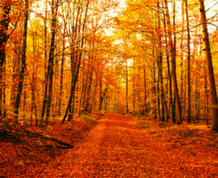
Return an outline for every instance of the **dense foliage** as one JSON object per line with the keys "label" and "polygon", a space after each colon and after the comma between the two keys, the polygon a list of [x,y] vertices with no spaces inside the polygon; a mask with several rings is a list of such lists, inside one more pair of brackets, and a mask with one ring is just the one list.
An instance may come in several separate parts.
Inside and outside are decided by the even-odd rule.
{"label": "dense foliage", "polygon": [[[0,0],[0,132],[1,150],[0,178],[3,170],[3,176],[11,176],[14,171],[20,169],[15,176],[27,174],[31,177],[39,174],[52,176],[59,170],[48,172],[60,165],[60,169],[66,169],[65,165],[72,166],[72,155],[80,157],[82,153],[74,154],[74,147],[98,121],[95,120],[106,113],[132,114],[133,120],[125,120],[119,115],[108,115],[102,118],[111,120],[97,127],[92,133],[102,138],[91,137],[87,142],[89,146],[83,149],[75,149],[79,152],[87,152],[87,148],[92,151],[85,157],[81,157],[85,163],[102,157],[102,161],[90,165],[93,171],[96,166],[102,168],[102,173],[109,175],[118,164],[109,154],[115,154],[115,159],[120,156],[125,166],[116,171],[128,176],[132,170],[135,176],[161,175],[188,176],[215,176],[216,155],[217,151],[217,138],[213,134],[218,131],[218,106],[216,81],[218,76],[217,59],[217,29],[218,23],[217,2],[213,0],[77,0],[25,0],[21,1],[11,0]],[[122,144],[125,150],[122,154],[112,150],[114,142]],[[67,172],[65,176],[74,176],[86,166],[79,162],[80,168]],[[28,172],[37,164],[45,165],[49,162],[53,167],[34,169],[32,173]],[[87,172],[87,176],[101,176],[101,169],[96,172]],[[129,138],[133,143],[137,141],[137,146],[130,146]],[[142,124],[145,117],[149,126]],[[100,149],[99,154],[94,152],[95,147]],[[198,123],[202,124],[202,131],[197,127]],[[133,119],[136,126],[142,127],[142,131],[134,126]],[[130,137],[124,136],[123,129]],[[190,158],[188,163],[180,164]],[[104,130],[110,130],[106,136]],[[67,164],[61,163],[62,158]],[[129,166],[127,160],[131,158]],[[114,160],[116,165],[111,166]],[[203,140],[197,141],[201,136]],[[36,157],[35,163],[32,156]],[[110,157],[109,162],[104,162]],[[169,156],[169,161],[164,163]],[[104,169],[109,164],[108,170]],[[57,159],[51,158],[57,155]]]}

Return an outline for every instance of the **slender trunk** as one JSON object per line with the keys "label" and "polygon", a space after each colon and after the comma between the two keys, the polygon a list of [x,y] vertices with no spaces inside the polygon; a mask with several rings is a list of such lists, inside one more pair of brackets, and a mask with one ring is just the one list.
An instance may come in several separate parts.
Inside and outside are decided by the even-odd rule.
{"label": "slender trunk", "polygon": [[188,65],[188,118],[187,122],[190,123],[191,123],[191,114],[190,116],[191,112],[191,91],[190,76],[190,56],[191,58],[190,53],[190,35],[189,22],[189,18],[188,9],[187,0],[185,0],[186,17],[187,27],[188,45],[187,43],[188,49],[188,54],[187,59],[188,63],[187,61]]}
{"label": "slender trunk", "polygon": [[66,122],[65,121],[70,108],[71,106],[72,108],[72,101],[74,97],[74,93],[76,85],[77,80],[79,73],[80,66],[82,55],[82,51],[80,54],[78,63],[76,73],[75,80],[74,78],[73,85],[71,87],[71,92],[68,104],[66,109],[65,114],[62,120],[62,123]]}
{"label": "slender trunk", "polygon": [[107,87],[107,89],[105,93],[105,113],[107,113],[108,99],[109,86],[107,85],[106,89]]}
{"label": "slender trunk", "polygon": [[143,65],[144,79],[144,116],[147,112],[147,87],[146,74],[145,65],[143,60]]}
{"label": "slender trunk", "polygon": [[155,65],[155,61],[153,64],[153,83],[154,81],[153,89],[153,93],[154,107],[154,112],[155,116],[154,114],[154,119],[157,119],[157,115],[156,110],[157,112],[156,105],[157,107],[156,98],[156,74]]}
{"label": "slender trunk", "polygon": [[184,84],[184,100],[185,98],[184,105],[184,110],[186,113],[185,107],[186,109],[186,102],[187,88],[187,66],[185,66],[185,71],[184,69],[185,74],[184,79],[185,79]]}
{"label": "slender trunk", "polygon": [[[75,95],[75,88],[76,86],[74,88],[72,91],[74,83],[75,80],[78,80],[79,76],[79,73],[77,77],[76,78],[77,66],[77,62],[81,59],[79,59],[81,51],[80,50],[79,45],[81,45],[81,43],[78,43],[78,45],[75,45],[74,43],[73,47],[71,47],[71,91],[69,92],[73,92],[72,95],[71,101],[68,114],[68,119],[66,120],[71,121],[73,118],[74,113]],[[82,20],[81,20],[83,9],[81,6],[77,6],[77,8],[76,9],[74,5],[73,7],[73,18],[74,18],[76,14],[76,18],[74,22],[73,20],[72,31],[72,39],[75,41],[73,41],[75,44],[79,37],[81,32]],[[81,96],[81,99],[84,98],[84,93],[82,98]],[[77,2],[80,3],[80,0]],[[77,81],[76,81],[75,86],[76,85]],[[77,11],[74,10],[77,9]],[[74,3],[75,5],[75,0]],[[80,114],[80,109],[79,112]],[[84,75],[83,76],[84,78]],[[83,83],[84,85],[84,82]],[[83,88],[84,90],[84,87]]]}
{"label": "slender trunk", "polygon": [[134,61],[134,65],[133,63],[134,67],[133,65],[134,70],[133,83],[133,89],[132,87],[133,91],[133,113],[135,116],[135,108],[136,110],[135,105],[135,78],[136,74],[135,69],[135,58],[133,59]]}
{"label": "slender trunk", "polygon": [[127,58],[126,61],[126,114],[128,114],[128,69]]}
{"label": "slender trunk", "polygon": [[184,106],[182,106],[184,103],[183,86],[184,88],[183,84],[184,86],[183,77],[183,62],[184,58],[183,53],[183,49],[184,33],[184,1],[182,0],[182,24],[181,40],[181,64],[180,62],[181,72],[180,79],[181,83],[180,87],[181,89],[180,93],[181,99],[181,112],[183,117],[183,110]]}
{"label": "slender trunk", "polygon": [[91,92],[93,77],[93,71],[90,71],[91,73],[88,80],[89,82],[87,88],[88,86],[87,91],[86,95],[87,94],[86,104],[85,105],[85,109],[84,110],[90,113],[90,104]]}
{"label": "slender trunk", "polygon": [[83,72],[81,76],[82,76],[81,79],[82,83],[81,81],[82,84],[81,85],[82,87],[80,97],[79,111],[79,115],[81,115],[83,106],[83,100],[85,92],[85,64],[84,66],[85,62],[85,57],[82,62],[83,66],[82,67],[83,70],[81,71]]}
{"label": "slender trunk", "polygon": [[102,109],[103,101],[105,98],[107,91],[108,88],[106,86],[105,89],[102,95],[102,97],[100,101],[100,112]]}
{"label": "slender trunk", "polygon": [[157,93],[158,107],[158,116],[160,122],[162,119],[161,106],[162,108],[160,97],[160,76],[158,75],[157,87],[157,91],[158,95]]}
{"label": "slender trunk", "polygon": [[[35,77],[37,74],[37,64],[38,66],[37,62],[36,64],[33,64],[33,70],[31,82],[31,98],[32,102],[31,109],[31,119],[30,117],[31,124],[29,125],[32,125],[32,120],[33,122],[32,116],[33,118],[33,112],[35,115],[36,120],[35,124],[37,127],[38,123],[37,113],[36,104],[35,96],[36,88],[36,81]],[[36,47],[35,35],[33,32],[33,55],[35,59]],[[36,65],[36,67],[34,66]]]}
{"label": "slender trunk", "polygon": [[[31,102],[32,102],[31,106],[31,110],[30,123],[31,127],[32,125],[33,117],[33,113],[34,101],[33,100],[34,96],[33,98],[34,92],[33,88],[32,86],[31,97]],[[33,57],[35,60],[36,47],[35,42],[36,44],[35,39],[35,33],[32,33],[33,48]],[[35,78],[35,64],[33,64],[33,70],[31,82],[32,83],[31,86],[35,85],[34,84]]]}
{"label": "slender trunk", "polygon": [[26,100],[27,96],[26,98],[27,93],[26,88],[26,83],[24,84],[23,95],[23,120],[26,125],[26,119],[25,121],[26,115],[25,116],[26,109]]}
{"label": "slender trunk", "polygon": [[[3,104],[6,108],[6,82],[5,78],[7,77],[5,76],[4,76],[3,80],[4,80],[2,83],[3,87],[3,97],[2,95],[3,99]],[[6,109],[3,109],[3,118],[6,118],[6,113],[7,115],[6,110]],[[3,66],[4,70],[3,68],[4,74],[6,73],[6,62],[5,65]],[[1,104],[0,107],[1,109]],[[1,82],[1,78],[0,80]]]}
{"label": "slender trunk", "polygon": [[174,88],[175,100],[176,104],[176,108],[178,120],[180,122],[182,120],[181,115],[181,111],[180,100],[178,90],[178,88],[176,74],[176,69],[175,52],[174,45],[173,45],[171,28],[170,19],[169,13],[167,0],[164,0],[166,9],[166,13],[167,21],[168,31],[169,43],[171,51],[171,71],[173,79]]}
{"label": "slender trunk", "polygon": [[[165,36],[166,50],[167,67],[169,86],[169,93],[170,97],[169,95],[170,100],[169,109],[171,105],[171,110],[173,122],[175,122],[175,106],[173,102],[172,84],[172,79],[170,69],[169,53],[168,48],[167,32],[166,25],[166,15],[164,15],[164,28],[166,32]],[[169,111],[170,113],[170,108]]]}
{"label": "slender trunk", "polygon": [[7,33],[10,21],[10,13],[11,7],[10,2],[9,0],[7,4],[6,0],[3,5],[3,2],[2,5],[0,8],[1,13],[2,13],[0,21],[0,117],[3,116],[4,118],[4,114],[5,110],[3,106],[4,102],[3,96],[5,95],[4,92],[4,84],[3,77],[4,73],[5,55],[6,45],[8,38]]}
{"label": "slender trunk", "polygon": [[198,97],[199,99],[198,94],[198,77],[196,72],[195,81],[195,86],[196,84],[195,89],[195,108],[196,114],[195,112],[196,118],[195,116],[195,121],[199,119],[199,115],[198,102]]}
{"label": "slender trunk", "polygon": [[100,76],[99,87],[99,111],[103,110],[102,109],[103,96],[102,89],[102,76]]}
{"label": "slender trunk", "polygon": [[[76,64],[78,59],[76,58],[78,57],[77,54],[75,55],[71,55],[71,90],[72,90],[74,83],[75,80],[77,80],[76,77],[76,66],[77,68]],[[74,91],[70,91],[73,92],[72,97],[72,99],[70,105],[68,117],[68,121],[71,121],[73,119],[74,105],[75,93]],[[72,53],[76,51],[74,51],[71,49],[71,53],[74,54]],[[78,50],[77,48],[77,52],[79,52]]]}
{"label": "slender trunk", "polygon": [[206,119],[206,123],[208,126],[209,122],[209,119],[208,114],[209,106],[208,95],[208,91],[207,86],[208,86],[207,82],[207,78],[206,71],[205,72],[205,93],[206,97],[205,95],[206,99],[206,117],[205,115]]}
{"label": "slender trunk", "polygon": [[[95,47],[96,41],[95,43],[96,36],[94,33],[93,36],[94,36],[91,44],[90,45],[90,49],[92,49],[90,53],[90,64],[88,64],[92,67],[90,68],[89,69],[89,74],[90,72],[89,81],[87,93],[87,100],[85,108],[85,111],[89,112],[90,114],[91,112],[91,108],[90,110],[91,101],[90,103],[91,97],[91,91],[93,84],[92,86],[93,82],[93,66],[95,66],[95,62],[96,60],[97,54],[93,53],[95,52]],[[92,25],[94,29],[94,22]]]}
{"label": "slender trunk", "polygon": [[44,61],[45,59],[44,65],[44,69],[45,73],[44,74],[44,78],[46,79],[45,86],[44,95],[43,104],[41,117],[40,124],[41,126],[42,124],[45,112],[47,100],[47,90],[48,84],[47,65],[47,0],[46,0],[45,9],[44,27],[44,39],[45,37],[44,42]]}
{"label": "slender trunk", "polygon": [[52,92],[53,88],[52,87],[53,85],[54,61],[55,44],[56,30],[57,14],[58,10],[58,3],[57,1],[55,5],[55,0],[52,0],[51,9],[52,16],[51,29],[51,38],[50,49],[49,56],[48,71],[48,80],[49,84],[48,88],[47,103],[46,119],[45,121],[48,126],[49,120],[51,103],[52,99]]}
{"label": "slender trunk", "polygon": [[139,106],[139,107],[138,109],[141,114],[143,113],[143,105],[141,99],[140,90],[136,90],[135,92],[135,87],[138,88],[140,88],[140,79],[141,81],[140,77],[140,73],[141,73],[140,69],[141,67],[136,65],[135,77],[134,80],[135,82],[134,87],[135,85],[134,89],[134,93],[135,97],[134,95],[135,101],[135,112],[137,112],[137,107],[136,100],[137,102]]}
{"label": "slender trunk", "polygon": [[[160,87],[160,91],[161,107],[162,105],[161,112],[161,116],[160,120],[163,121],[165,121],[164,104],[164,98],[163,83],[163,67],[162,69],[163,65],[162,46],[162,35],[163,34],[159,33],[158,38],[159,58],[159,71]],[[158,16],[158,28],[161,29],[160,16],[161,16],[160,11],[160,5],[159,0],[157,2],[158,13],[159,11]]]}
{"label": "slender trunk", "polygon": [[[176,28],[176,2],[177,1],[173,0],[173,39],[174,37],[173,44],[173,50],[175,65],[175,75],[176,77],[175,77],[177,80],[176,72],[176,66],[177,68],[176,62],[177,54],[176,56],[177,52],[176,43],[177,43]],[[175,116],[176,109],[176,93],[174,90],[174,100],[173,100],[174,102],[173,106],[174,114]],[[182,122],[182,117],[178,117],[177,124],[181,124]],[[181,102],[180,104],[180,113],[181,111]],[[176,120],[174,116],[174,122],[175,124]],[[178,99],[179,97],[179,91],[176,92],[178,92]],[[177,86],[177,90],[178,90],[178,84]],[[182,115],[181,113],[180,115]]]}
{"label": "slender trunk", "polygon": [[95,82],[94,89],[94,91],[90,104],[91,102],[90,106],[90,110],[89,108],[90,112],[91,112],[95,111],[93,109],[93,104],[94,106],[96,102],[95,101],[97,93],[97,88],[98,84],[96,80]]}
{"label": "slender trunk", "polygon": [[74,91],[72,98],[71,105],[70,105],[68,117],[67,121],[69,121],[73,120],[74,109],[75,101],[75,93]]}
{"label": "slender trunk", "polygon": [[202,27],[202,31],[204,38],[203,42],[204,41],[206,56],[207,70],[209,82],[209,88],[211,97],[212,123],[211,131],[218,131],[218,107],[217,109],[218,104],[217,97],[215,81],[213,69],[212,57],[211,53],[209,37],[208,30],[207,31],[206,15],[204,6],[204,2],[203,0],[199,0],[200,6],[200,10]]}
{"label": "slender trunk", "polygon": [[[59,99],[58,109],[58,113],[59,117],[61,115],[62,105],[63,89],[63,73],[64,69],[65,55],[64,51],[65,47],[65,39],[63,39],[62,46],[62,50],[63,50],[62,54],[61,63],[61,68],[60,83],[60,89],[59,96],[60,94]],[[65,36],[66,30],[66,21],[64,27],[64,32],[63,36]]]}
{"label": "slender trunk", "polygon": [[21,97],[23,88],[24,78],[26,63],[26,55],[27,39],[28,22],[28,16],[29,4],[28,0],[25,0],[25,4],[24,21],[24,27],[23,40],[22,49],[21,66],[21,71],[19,77],[19,82],[20,80],[18,87],[18,91],[16,99],[14,106],[14,110],[15,118],[18,119],[19,110],[20,102]]}
{"label": "slender trunk", "polygon": [[208,98],[207,83],[207,76],[206,65],[206,61],[205,59],[205,63],[204,76],[204,81],[205,85],[204,96],[204,118],[206,118],[206,124],[208,125],[209,124],[208,111]]}
{"label": "slender trunk", "polygon": [[[78,59],[78,63],[76,69],[76,73],[75,78],[73,84],[72,86],[71,84],[71,92],[68,104],[66,109],[65,114],[62,120],[62,123],[64,123],[66,119],[69,109],[70,105],[71,105],[74,94],[75,89],[77,81],[77,80],[79,73],[81,61],[83,52],[82,51],[80,51],[80,53]],[[88,0],[86,5],[85,18],[83,24],[82,30],[83,36],[85,32],[86,20],[87,22],[87,17],[89,6],[89,0]],[[84,37],[81,42],[80,49],[81,50],[82,50],[83,49],[84,41]]]}
{"label": "slender trunk", "polygon": [[81,85],[82,87],[80,95],[79,109],[79,117],[81,115],[82,111],[83,100],[84,94],[84,79],[85,81],[84,72],[84,67],[82,67],[83,71],[82,78],[81,79],[82,83],[81,81],[82,84]]}

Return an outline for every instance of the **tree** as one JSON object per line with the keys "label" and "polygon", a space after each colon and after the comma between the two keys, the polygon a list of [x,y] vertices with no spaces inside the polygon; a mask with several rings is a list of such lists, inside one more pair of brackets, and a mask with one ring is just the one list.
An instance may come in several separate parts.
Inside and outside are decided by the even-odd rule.
{"label": "tree", "polygon": [[206,59],[207,72],[209,83],[209,87],[211,99],[212,117],[212,124],[211,131],[218,131],[218,105],[216,89],[214,74],[213,67],[211,51],[209,37],[207,26],[207,22],[206,15],[205,11],[204,2],[203,0],[199,0],[200,8],[201,21],[202,27],[203,39],[205,47]]}
{"label": "tree", "polygon": [[4,67],[6,54],[5,53],[6,45],[8,38],[8,33],[7,33],[10,21],[10,15],[11,5],[11,1],[1,1],[1,5],[0,10],[2,13],[2,15],[0,15],[0,117],[3,116],[3,91],[4,93],[3,86],[3,79]]}
{"label": "tree", "polygon": [[[71,91],[69,101],[66,109],[65,114],[62,120],[62,123],[64,123],[66,119],[70,106],[71,105],[74,94],[75,89],[77,80],[78,78],[80,67],[83,51],[80,51],[83,49],[84,41],[84,37],[83,38],[82,36],[82,40],[79,47],[80,47],[79,51],[78,52],[80,53],[76,56],[78,56],[77,60],[78,60],[75,71],[75,76],[76,77],[72,78]],[[89,2],[91,1],[87,0],[86,8],[85,12],[84,19],[82,26],[82,31],[83,37],[85,33],[85,29],[87,20],[87,16],[89,8]],[[74,72],[73,70],[72,74],[72,76]]]}
{"label": "tree", "polygon": [[188,121],[186,122],[191,123],[191,115],[190,117],[191,111],[191,91],[190,76],[190,60],[191,56],[189,55],[191,55],[190,50],[190,35],[189,20],[188,7],[187,0],[183,0],[185,1],[186,17],[187,29],[188,42],[187,47],[188,45],[188,53],[187,57],[188,69]]}
{"label": "tree", "polygon": [[182,120],[181,111],[180,99],[179,97],[177,81],[176,72],[176,66],[175,55],[175,51],[172,39],[172,34],[171,29],[172,29],[170,21],[169,11],[168,8],[168,4],[167,0],[165,0],[166,14],[167,21],[168,33],[169,42],[171,58],[171,73],[173,78],[173,82],[175,95],[176,109],[177,113],[178,121],[181,121]]}
{"label": "tree", "polygon": [[129,109],[128,104],[129,106],[128,97],[128,61],[127,57],[123,57],[125,58],[125,60],[126,64],[125,62],[126,68],[126,78],[125,76],[126,80],[126,112],[128,115]]}
{"label": "tree", "polygon": [[[160,87],[160,92],[162,109],[161,110],[161,116],[160,120],[163,121],[165,121],[164,104],[164,97],[163,80],[163,64],[162,47],[162,35],[163,34],[159,33],[158,38],[158,46],[159,50],[158,55],[159,59],[158,64],[159,71]],[[160,20],[161,16],[160,9],[160,4],[159,0],[157,1],[158,17],[158,27],[160,31],[161,29],[161,25]]]}
{"label": "tree", "polygon": [[24,19],[24,24],[23,41],[22,48],[21,65],[21,69],[19,77],[19,80],[18,91],[15,103],[14,108],[15,117],[18,118],[20,102],[22,92],[23,88],[24,79],[26,64],[26,56],[27,40],[27,34],[28,26],[29,4],[28,0],[25,0],[25,4]]}

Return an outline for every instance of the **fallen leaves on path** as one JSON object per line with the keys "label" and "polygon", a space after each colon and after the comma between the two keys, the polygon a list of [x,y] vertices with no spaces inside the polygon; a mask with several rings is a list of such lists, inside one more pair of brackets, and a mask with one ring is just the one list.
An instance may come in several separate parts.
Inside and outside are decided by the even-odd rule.
{"label": "fallen leaves on path", "polygon": [[[218,174],[218,134],[211,134],[207,126],[193,125],[173,125],[169,123],[159,123],[148,118],[146,120],[130,118],[126,119],[122,116],[118,114],[107,114],[99,120],[98,125],[91,129],[88,135],[81,141],[76,143],[74,148],[68,150],[53,160],[48,161],[47,166],[32,168],[32,172],[28,171],[28,176],[43,177],[128,177],[208,177],[215,178]],[[27,173],[19,176],[26,177]]]}

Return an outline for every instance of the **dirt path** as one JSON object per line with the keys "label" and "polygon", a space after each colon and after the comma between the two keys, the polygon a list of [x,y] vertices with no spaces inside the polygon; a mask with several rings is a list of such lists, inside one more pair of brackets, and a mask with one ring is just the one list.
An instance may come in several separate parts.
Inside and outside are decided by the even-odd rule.
{"label": "dirt path", "polygon": [[[162,139],[161,136],[158,137],[151,134],[152,132],[147,129],[140,129],[135,127],[133,119],[124,119],[121,115],[115,114],[107,114],[100,120],[98,125],[90,131],[89,135],[81,142],[77,144],[75,148],[70,150],[66,155],[57,158],[56,164],[48,164],[48,167],[41,172],[40,177],[88,177],[92,178],[97,177],[185,177],[205,177],[204,175],[208,175],[207,177],[215,177],[216,167],[215,165],[208,167],[206,163],[199,161],[197,164],[195,160],[199,160],[200,155],[193,155],[190,153],[186,153],[179,148],[168,146],[167,141]],[[195,163],[199,166],[190,166]]]}

